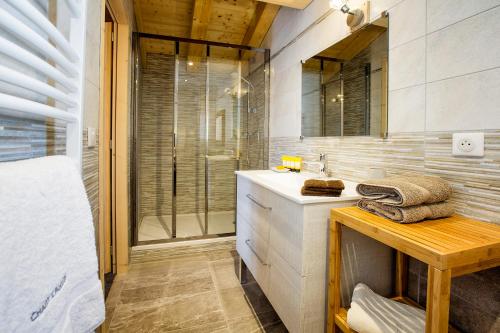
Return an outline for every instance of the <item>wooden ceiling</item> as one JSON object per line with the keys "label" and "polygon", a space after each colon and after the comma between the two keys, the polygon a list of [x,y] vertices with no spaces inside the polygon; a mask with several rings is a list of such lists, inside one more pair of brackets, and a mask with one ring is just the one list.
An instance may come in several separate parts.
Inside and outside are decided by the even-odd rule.
{"label": "wooden ceiling", "polygon": [[[260,47],[262,42],[279,10],[280,5],[252,0],[134,0],[135,13],[138,28],[140,32],[203,40],[256,47]],[[171,54],[173,50],[173,42],[143,39],[140,44],[144,52],[154,52]],[[197,55],[203,52],[203,47],[191,44],[188,51],[190,55]]]}

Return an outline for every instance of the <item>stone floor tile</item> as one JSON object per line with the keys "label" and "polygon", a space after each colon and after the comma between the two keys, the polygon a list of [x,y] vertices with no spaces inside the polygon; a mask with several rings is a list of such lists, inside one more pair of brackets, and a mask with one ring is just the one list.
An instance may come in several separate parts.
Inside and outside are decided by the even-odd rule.
{"label": "stone floor tile", "polygon": [[210,263],[211,269],[213,273],[215,285],[217,289],[228,289],[237,287],[241,286],[239,280],[236,274],[236,265],[235,260],[231,259],[227,259],[225,260],[215,261]]}
{"label": "stone floor tile", "polygon": [[245,294],[241,287],[237,287],[235,288],[225,289],[218,291],[222,304],[225,313],[228,319],[232,319],[244,317],[248,317],[253,315],[253,311],[250,306]]}

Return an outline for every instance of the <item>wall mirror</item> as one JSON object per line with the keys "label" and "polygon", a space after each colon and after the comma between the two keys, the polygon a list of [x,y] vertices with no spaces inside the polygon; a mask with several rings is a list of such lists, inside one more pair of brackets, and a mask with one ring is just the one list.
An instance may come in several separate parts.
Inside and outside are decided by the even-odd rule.
{"label": "wall mirror", "polygon": [[387,104],[388,42],[388,17],[385,15],[376,21],[357,30],[342,40],[302,63],[302,125],[301,132],[303,137],[346,136],[370,136],[385,137],[387,133]]}

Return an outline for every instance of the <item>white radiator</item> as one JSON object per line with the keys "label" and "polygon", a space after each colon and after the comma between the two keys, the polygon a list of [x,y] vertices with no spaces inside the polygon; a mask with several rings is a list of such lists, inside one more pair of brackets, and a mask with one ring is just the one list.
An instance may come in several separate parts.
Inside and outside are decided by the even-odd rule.
{"label": "white radiator", "polygon": [[0,114],[28,119],[52,119],[58,122],[65,122],[67,131],[66,154],[73,159],[81,171],[82,139],[82,108],[84,93],[86,10],[86,0],[59,0],[55,1],[43,0],[0,0]]}

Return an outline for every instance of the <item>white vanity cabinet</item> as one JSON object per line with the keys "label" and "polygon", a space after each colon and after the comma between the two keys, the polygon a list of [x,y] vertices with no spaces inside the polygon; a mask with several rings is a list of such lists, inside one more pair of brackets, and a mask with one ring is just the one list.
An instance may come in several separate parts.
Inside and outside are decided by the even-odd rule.
{"label": "white vanity cabinet", "polygon": [[[325,325],[327,278],[328,221],[331,208],[355,205],[359,197],[355,191],[355,183],[345,182],[346,188],[340,197],[306,197],[299,194],[304,180],[316,176],[309,174],[278,174],[271,171],[237,171],[237,250],[242,260],[246,265],[290,332],[324,332]],[[367,254],[353,265],[357,272],[349,278],[353,281],[347,286],[353,289],[355,280],[368,279],[369,271],[364,272],[362,268],[374,260],[384,267],[391,264],[391,253],[382,246],[366,240],[359,234],[347,232],[346,245],[361,253]],[[380,284],[391,286],[389,278],[386,284],[384,277],[377,277],[373,284],[380,292]],[[364,248],[358,251],[362,242]],[[344,253],[354,253],[348,250]]]}

